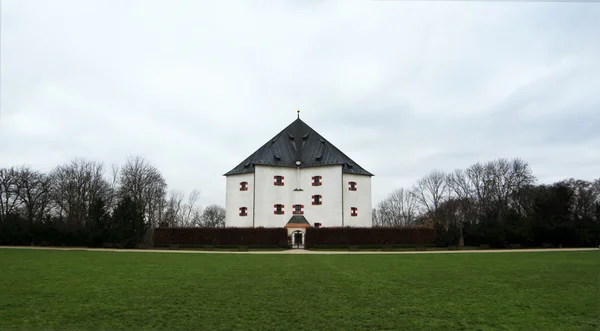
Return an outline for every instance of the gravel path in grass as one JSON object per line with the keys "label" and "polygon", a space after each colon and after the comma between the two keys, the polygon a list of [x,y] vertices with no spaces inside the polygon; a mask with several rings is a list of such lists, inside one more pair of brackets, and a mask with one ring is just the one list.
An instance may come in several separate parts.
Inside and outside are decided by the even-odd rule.
{"label": "gravel path in grass", "polygon": [[356,251],[328,250],[316,250],[292,249],[277,251],[264,250],[248,251],[218,251],[190,250],[181,249],[177,250],[161,249],[110,249],[98,248],[76,247],[47,247],[25,246],[0,246],[0,249],[26,249],[49,250],[84,251],[101,251],[124,252],[185,253],[212,254],[306,254],[316,255],[321,254],[327,255],[334,254],[351,254],[355,255],[364,254],[451,254],[474,253],[515,253],[538,252],[553,252],[576,251],[589,251],[600,250],[600,248],[561,248],[501,249],[462,250],[441,250],[419,251]]}

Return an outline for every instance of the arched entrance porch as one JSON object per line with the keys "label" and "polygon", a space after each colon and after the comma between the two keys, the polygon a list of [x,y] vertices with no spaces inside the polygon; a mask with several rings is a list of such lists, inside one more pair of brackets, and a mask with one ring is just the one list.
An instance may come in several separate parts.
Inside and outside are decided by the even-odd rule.
{"label": "arched entrance porch", "polygon": [[294,215],[288,222],[285,227],[288,231],[288,242],[293,249],[305,249],[305,244],[306,228],[311,227],[305,217],[301,215]]}

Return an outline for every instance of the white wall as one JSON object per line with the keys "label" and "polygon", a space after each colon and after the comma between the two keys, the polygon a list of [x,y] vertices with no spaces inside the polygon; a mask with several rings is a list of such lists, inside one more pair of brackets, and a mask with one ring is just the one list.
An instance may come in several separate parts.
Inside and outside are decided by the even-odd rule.
{"label": "white wall", "polygon": [[[342,200],[341,179],[342,181],[341,165],[304,168],[300,170],[300,186],[304,191],[296,193],[297,203],[304,204],[304,216],[311,225],[319,221],[324,226],[337,226],[341,225],[342,219],[341,215],[342,207]],[[312,205],[312,195],[322,195],[322,205]],[[322,186],[312,186],[312,176],[321,176]]]}
{"label": "white wall", "polygon": [[[296,172],[295,168],[255,165],[256,196],[255,200],[256,206],[256,210],[255,227],[263,226],[264,227],[283,227],[292,216],[293,192],[295,185],[295,176]],[[284,204],[284,214],[280,215],[274,214],[274,204]],[[274,178],[275,175],[284,176],[284,186],[274,186]]]}
{"label": "white wall", "polygon": [[[245,174],[230,175],[226,177],[226,218],[225,222],[227,227],[252,227],[253,223],[253,205],[254,177],[254,173],[247,173]],[[240,191],[240,182],[244,181],[248,182],[248,191]],[[248,216],[239,216],[240,211],[239,210],[240,207],[248,207],[247,212]]]}
{"label": "white wall", "polygon": [[[371,227],[372,225],[371,176],[343,173],[344,189],[343,193],[344,197],[344,226],[359,227]],[[348,182],[353,181],[357,183],[357,191],[350,191],[348,187]],[[358,208],[357,212],[358,216],[351,216],[351,207],[356,207]]]}
{"label": "white wall", "polygon": [[[304,216],[311,225],[319,221],[324,226],[340,226],[342,222],[341,211],[342,189],[341,184],[342,174],[340,165],[305,168],[299,169],[256,165],[256,215],[255,226],[274,227],[284,227],[293,215],[293,204],[304,204]],[[275,175],[284,175],[284,186],[277,186],[273,184]],[[322,195],[322,205],[312,205],[312,197],[315,193]],[[274,204],[281,204],[285,206],[283,215],[274,214]],[[312,176],[322,176],[322,186],[312,186]],[[294,191],[295,188],[300,188],[304,191]]]}
{"label": "white wall", "polygon": [[[293,204],[304,204],[304,216],[311,225],[317,222],[322,223],[322,227],[351,226],[372,226],[371,197],[371,177],[362,175],[342,174],[341,165],[303,168],[298,171],[297,168],[257,165],[254,173],[227,176],[226,207],[226,225],[238,227],[284,227],[293,215]],[[284,175],[284,186],[274,186],[274,175]],[[284,204],[284,215],[279,215],[274,214],[274,204]],[[322,195],[322,205],[312,205],[312,196],[318,194]],[[312,186],[312,176],[322,176],[322,186]],[[357,191],[348,191],[348,181],[357,181]],[[249,186],[248,191],[239,191],[239,183],[243,181],[247,181]],[[239,216],[239,208],[243,206],[248,207],[248,216],[243,217]],[[358,217],[351,217],[351,207],[358,207]],[[303,191],[293,191],[300,187]],[[343,224],[342,221],[342,206],[343,208]],[[257,198],[252,199],[255,193]]]}

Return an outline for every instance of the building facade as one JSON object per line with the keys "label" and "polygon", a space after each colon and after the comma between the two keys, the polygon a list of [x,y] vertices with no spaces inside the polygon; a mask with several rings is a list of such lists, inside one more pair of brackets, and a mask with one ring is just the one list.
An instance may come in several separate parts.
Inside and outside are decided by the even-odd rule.
{"label": "building facade", "polygon": [[286,227],[291,232],[304,232],[305,228],[313,226],[334,227],[344,226],[361,227],[372,227],[371,202],[371,180],[372,174],[361,167],[310,127],[299,118],[297,119],[230,171],[226,173],[226,227]]}

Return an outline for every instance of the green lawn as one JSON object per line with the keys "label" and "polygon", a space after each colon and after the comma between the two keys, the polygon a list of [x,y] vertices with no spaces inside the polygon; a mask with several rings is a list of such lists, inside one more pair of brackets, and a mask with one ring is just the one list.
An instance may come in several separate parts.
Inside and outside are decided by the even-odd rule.
{"label": "green lawn", "polygon": [[64,329],[79,330],[89,329],[232,330],[560,330],[600,330],[600,251],[395,255],[268,255],[55,251],[0,249],[0,330]]}

